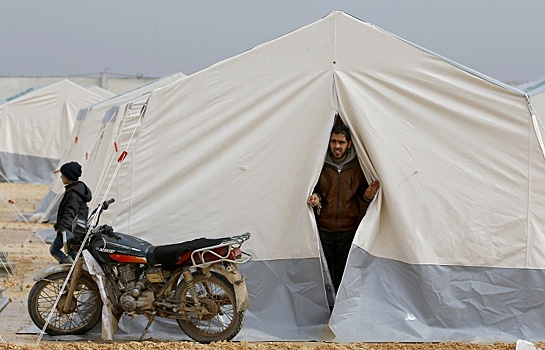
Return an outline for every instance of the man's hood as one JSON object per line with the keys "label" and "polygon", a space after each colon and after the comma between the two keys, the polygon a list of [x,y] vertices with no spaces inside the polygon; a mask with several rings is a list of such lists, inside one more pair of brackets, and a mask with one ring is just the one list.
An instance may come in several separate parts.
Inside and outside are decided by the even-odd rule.
{"label": "man's hood", "polygon": [[353,152],[353,148],[349,148],[347,154],[347,156],[343,162],[339,163],[334,162],[331,157],[331,152],[332,151],[328,150],[327,155],[325,161],[328,164],[333,166],[337,168],[338,172],[342,170],[345,164],[347,164],[351,161],[356,157],[356,152]]}

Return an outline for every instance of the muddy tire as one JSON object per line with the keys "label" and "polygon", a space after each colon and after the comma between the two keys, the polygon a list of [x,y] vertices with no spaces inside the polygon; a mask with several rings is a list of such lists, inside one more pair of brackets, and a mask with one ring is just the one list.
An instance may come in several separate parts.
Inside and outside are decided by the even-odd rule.
{"label": "muddy tire", "polygon": [[[61,310],[65,300],[65,296],[61,297],[55,308],[53,308],[66,278],[69,272],[61,272],[53,274],[42,280],[37,282],[32,288],[28,297],[28,308],[29,314],[32,320],[41,331],[48,320],[49,321],[45,332],[50,335],[71,335],[84,334],[93,328],[101,318],[102,303],[97,285],[89,275],[82,274],[79,279],[79,283],[73,296],[68,313]],[[64,292],[65,295],[69,286],[67,285]]]}
{"label": "muddy tire", "polygon": [[[224,276],[213,272],[209,279],[198,273],[193,276],[193,281],[198,298],[201,305],[206,308],[207,313],[200,318],[198,314],[190,312],[187,313],[189,320],[177,320],[180,327],[188,336],[196,341],[203,343],[207,343],[219,341],[227,341],[233,339],[239,332],[243,325],[245,314],[244,310],[241,311],[237,310],[234,288]],[[192,296],[194,293],[189,287],[185,280],[181,282],[176,291],[176,297],[184,307],[193,307],[195,304]]]}

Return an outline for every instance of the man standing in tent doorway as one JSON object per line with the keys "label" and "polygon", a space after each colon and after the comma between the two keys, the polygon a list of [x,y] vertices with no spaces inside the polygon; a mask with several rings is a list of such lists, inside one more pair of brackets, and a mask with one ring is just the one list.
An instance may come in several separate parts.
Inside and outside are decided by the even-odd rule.
{"label": "man standing in tent doorway", "polygon": [[335,124],[331,132],[328,153],[317,184],[312,194],[307,201],[314,209],[321,242],[332,281],[336,293],[343,275],[349,251],[356,231],[369,205],[374,198],[380,187],[380,183],[377,179],[369,185],[365,178],[352,145],[350,130],[343,124]]}

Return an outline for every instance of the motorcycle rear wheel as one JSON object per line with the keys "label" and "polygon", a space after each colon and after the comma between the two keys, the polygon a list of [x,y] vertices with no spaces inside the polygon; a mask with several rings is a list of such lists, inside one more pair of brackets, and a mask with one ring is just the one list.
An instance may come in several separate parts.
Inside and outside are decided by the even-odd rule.
{"label": "motorcycle rear wheel", "polygon": [[[202,274],[198,273],[193,276],[193,282],[201,305],[205,307],[209,313],[200,319],[198,314],[187,312],[188,320],[177,320],[180,327],[189,337],[200,343],[208,343],[218,341],[227,341],[233,339],[239,332],[242,328],[245,316],[245,310],[237,310],[234,288],[226,278],[220,274],[213,272],[209,279]],[[176,297],[184,307],[194,307],[194,302],[192,297],[193,292],[185,280],[181,282],[176,291]]]}
{"label": "motorcycle rear wheel", "polygon": [[[78,280],[79,282],[74,293],[71,304],[70,310],[66,313],[61,310],[66,296],[61,297],[55,309],[52,309],[60,292],[64,282],[69,272],[59,272],[37,282],[32,288],[28,297],[28,310],[31,318],[35,325],[42,330],[51,312],[53,313],[45,330],[48,335],[73,335],[84,334],[93,328],[100,320],[102,308],[102,303],[97,285],[89,275],[82,274]],[[64,292],[65,295],[68,289],[68,284]]]}

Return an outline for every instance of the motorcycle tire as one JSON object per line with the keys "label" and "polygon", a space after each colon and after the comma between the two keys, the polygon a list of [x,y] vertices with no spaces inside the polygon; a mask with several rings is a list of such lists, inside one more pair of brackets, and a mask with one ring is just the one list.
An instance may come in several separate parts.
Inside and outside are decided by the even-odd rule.
{"label": "motorcycle tire", "polygon": [[[213,271],[209,278],[200,273],[193,274],[193,282],[201,305],[205,307],[209,313],[200,317],[195,313],[187,312],[188,320],[177,319],[177,321],[180,327],[189,337],[198,342],[207,344],[211,342],[231,340],[237,335],[243,326],[245,315],[245,310],[241,311],[237,310],[235,293],[232,285],[224,276]],[[184,279],[177,288],[176,293],[176,297],[184,307],[191,307],[195,304],[192,295],[194,293]]]}
{"label": "motorcycle tire", "polygon": [[[61,297],[54,310],[53,308],[66,278],[69,272],[59,272],[39,281],[34,285],[29,293],[28,300],[28,310],[31,318],[35,325],[42,330],[48,319],[49,319],[45,332],[50,335],[78,335],[86,333],[90,330],[97,324],[101,317],[102,307],[102,302],[97,285],[89,275],[83,274],[79,277],[79,282],[73,295],[71,309],[66,313],[62,311],[62,306],[66,297]],[[68,289],[67,285],[64,292],[65,296]]]}

